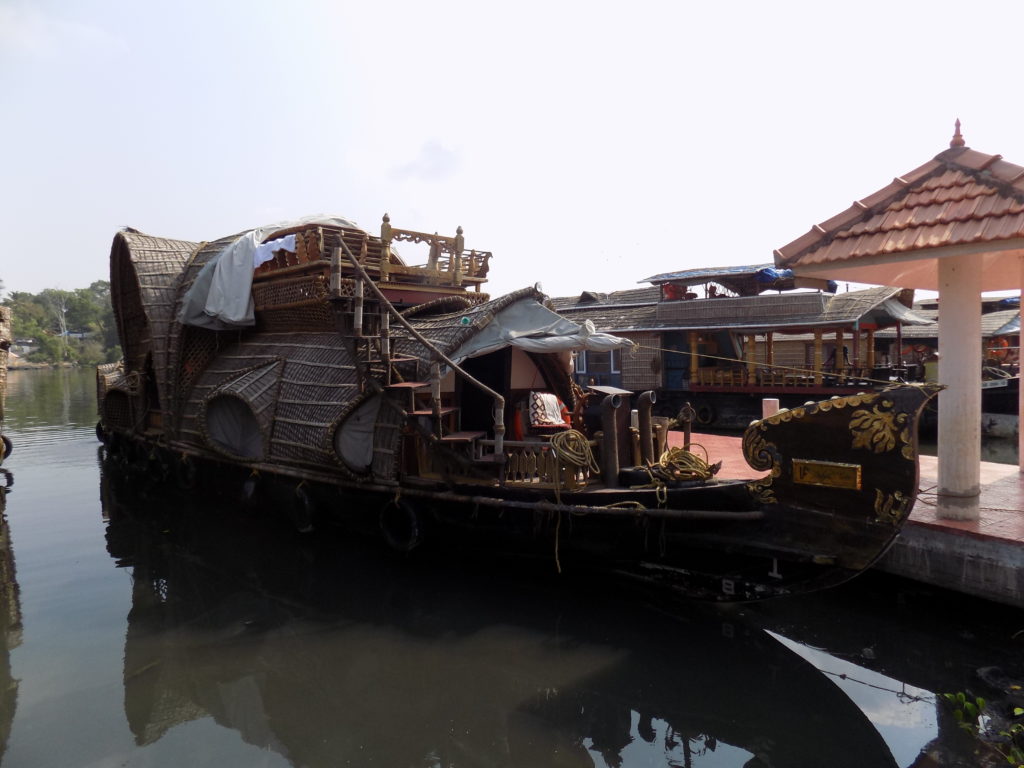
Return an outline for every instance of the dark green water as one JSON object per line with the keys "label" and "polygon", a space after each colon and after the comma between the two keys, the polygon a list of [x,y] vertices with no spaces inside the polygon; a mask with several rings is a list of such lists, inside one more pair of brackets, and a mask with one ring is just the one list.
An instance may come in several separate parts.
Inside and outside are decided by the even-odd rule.
{"label": "dark green water", "polygon": [[[0,745],[3,766],[524,766],[808,766],[978,765],[979,758],[934,694],[966,689],[999,700],[993,666],[1011,680],[1024,678],[1024,613],[872,573],[829,593],[725,609],[662,601],[569,577],[398,557],[330,532],[301,536],[273,515],[243,511],[230,493],[213,499],[189,499],[133,481],[104,466],[94,435],[95,411],[91,371],[14,371],[10,376],[6,430],[16,448],[3,467],[13,478],[0,539],[0,607],[5,643],[0,650]],[[938,761],[917,762],[923,749]]]}

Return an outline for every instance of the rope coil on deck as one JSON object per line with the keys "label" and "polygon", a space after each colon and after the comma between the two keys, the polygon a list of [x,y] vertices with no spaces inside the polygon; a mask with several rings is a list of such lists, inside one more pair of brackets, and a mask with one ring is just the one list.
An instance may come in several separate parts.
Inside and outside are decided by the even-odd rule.
{"label": "rope coil on deck", "polygon": [[658,462],[647,468],[653,480],[668,481],[709,480],[717,471],[717,467],[709,464],[706,458],[707,453],[703,446],[694,444],[690,446],[701,448],[706,453],[704,458],[688,450],[677,446],[671,447],[662,454]]}
{"label": "rope coil on deck", "polygon": [[600,470],[588,441],[584,434],[573,429],[551,435],[550,442],[552,449],[559,458],[574,466],[589,468],[592,473],[599,474]]}

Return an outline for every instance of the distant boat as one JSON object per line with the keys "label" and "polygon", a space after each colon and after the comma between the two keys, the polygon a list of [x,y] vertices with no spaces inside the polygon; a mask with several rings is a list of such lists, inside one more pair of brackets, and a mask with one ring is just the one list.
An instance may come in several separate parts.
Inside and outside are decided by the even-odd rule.
{"label": "distant boat", "polygon": [[[552,299],[553,307],[576,322],[591,321],[598,330],[630,338],[636,345],[630,353],[584,352],[577,355],[574,376],[581,385],[591,381],[636,392],[656,390],[661,414],[674,415],[685,404],[691,405],[696,423],[705,428],[741,429],[761,415],[763,398],[776,398],[788,408],[815,399],[878,390],[895,381],[934,381],[937,340],[936,309],[913,303],[913,291],[881,286],[836,293],[836,283],[816,278],[802,278],[768,264],[682,270],[647,277],[650,286],[603,293],[591,291]],[[1016,428],[1018,380],[1019,301],[987,300],[982,328],[986,359],[983,375],[983,412],[1014,416],[1011,431]],[[1001,419],[986,418],[990,432]],[[925,422],[934,429],[932,413]]]}

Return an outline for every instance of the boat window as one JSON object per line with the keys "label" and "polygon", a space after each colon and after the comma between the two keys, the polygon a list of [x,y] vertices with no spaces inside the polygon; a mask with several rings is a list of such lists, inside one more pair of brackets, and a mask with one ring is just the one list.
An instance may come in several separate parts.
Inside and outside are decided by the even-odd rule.
{"label": "boat window", "polygon": [[355,471],[362,473],[369,469],[373,458],[373,437],[375,425],[382,397],[377,396],[369,399],[356,408],[336,429],[333,441],[335,453],[345,464]]}
{"label": "boat window", "polygon": [[602,351],[585,350],[580,352],[577,359],[577,371],[581,373],[606,374],[620,372],[620,351],[616,350]]}
{"label": "boat window", "polygon": [[246,402],[233,395],[219,395],[211,398],[206,407],[205,423],[209,439],[214,448],[233,456],[248,459],[264,459],[264,437],[256,417]]}

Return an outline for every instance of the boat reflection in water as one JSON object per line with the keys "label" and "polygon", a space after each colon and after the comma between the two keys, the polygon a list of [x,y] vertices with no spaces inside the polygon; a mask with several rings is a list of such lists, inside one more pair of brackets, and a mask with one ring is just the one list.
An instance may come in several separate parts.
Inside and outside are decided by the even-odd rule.
{"label": "boat reflection in water", "polygon": [[731,621],[729,608],[642,604],[606,584],[534,578],[529,572],[437,562],[429,566],[367,550],[364,540],[348,547],[342,534],[305,539],[271,515],[239,510],[234,500],[167,499],[121,480],[125,475],[105,467],[102,492],[109,553],[121,567],[131,567],[133,590],[124,650],[124,708],[130,729],[139,745],[151,745],[179,723],[207,717],[239,734],[246,742],[278,753],[293,765],[413,765],[592,766],[597,765],[896,766],[888,747],[860,710],[820,672],[765,633]]}
{"label": "boat reflection in water", "polygon": [[5,754],[12,727],[18,697],[18,681],[13,678],[10,660],[10,652],[21,644],[22,634],[22,623],[19,590],[16,574],[14,557],[6,511],[6,496],[13,483],[13,474],[7,470],[0,469],[0,762]]}

